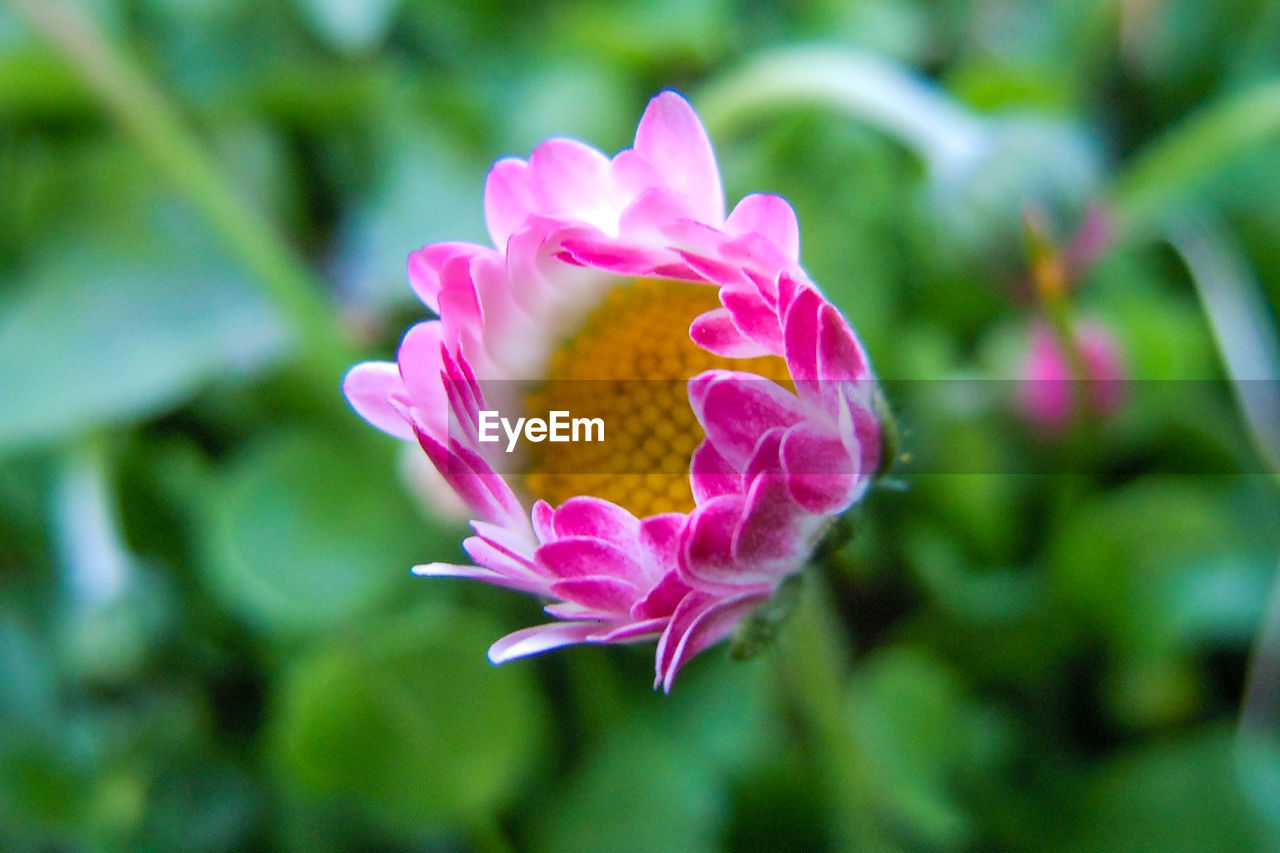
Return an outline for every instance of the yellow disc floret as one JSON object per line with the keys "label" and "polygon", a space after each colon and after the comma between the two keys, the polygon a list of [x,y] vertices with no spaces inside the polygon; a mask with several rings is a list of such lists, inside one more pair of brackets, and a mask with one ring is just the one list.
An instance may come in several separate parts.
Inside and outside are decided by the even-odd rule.
{"label": "yellow disc floret", "polygon": [[687,380],[705,370],[719,368],[749,371],[785,383],[789,378],[783,359],[773,356],[749,359],[728,359],[708,353],[690,340],[688,331],[693,318],[720,305],[716,287],[671,280],[640,279],[612,289],[600,305],[586,317],[580,329],[551,355],[547,379],[526,398],[526,412],[540,418],[557,409],[577,418],[599,418],[603,423],[603,441],[585,440],[596,437],[585,430],[570,442],[530,444],[524,483],[528,493],[556,505],[575,495],[591,495],[615,502],[641,517],[665,511],[690,511],[694,504],[688,476],[690,457],[704,436],[688,401]]}

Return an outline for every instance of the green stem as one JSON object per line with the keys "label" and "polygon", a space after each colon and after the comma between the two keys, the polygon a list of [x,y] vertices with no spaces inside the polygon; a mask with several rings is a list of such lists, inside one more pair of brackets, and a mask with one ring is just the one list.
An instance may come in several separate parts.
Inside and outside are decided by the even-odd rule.
{"label": "green stem", "polygon": [[713,135],[730,132],[750,118],[776,109],[815,105],[833,109],[886,132],[916,152],[936,173],[953,174],[962,170],[989,150],[989,133],[984,123],[955,104],[925,81],[886,60],[845,50],[810,46],[766,52],[706,86],[695,99],[704,122]]}
{"label": "green stem", "polygon": [[297,329],[305,357],[331,380],[333,386],[354,357],[331,304],[322,295],[324,287],[266,217],[239,198],[215,164],[214,159],[167,102],[157,86],[108,41],[82,9],[66,0],[10,0],[12,7],[38,31],[78,75],[162,175],[199,210],[228,247],[248,269],[268,297]]}
{"label": "green stem", "polygon": [[840,849],[864,851],[888,850],[876,827],[876,782],[854,731],[846,681],[848,663],[843,650],[848,646],[829,603],[823,580],[819,571],[810,571],[805,575],[801,601],[778,643],[777,684],[783,704],[792,710],[799,722],[812,761],[823,783]]}
{"label": "green stem", "polygon": [[1235,155],[1263,141],[1280,137],[1280,80],[1239,93],[1218,102],[1183,120],[1136,156],[1119,175],[1112,195],[1119,233],[1146,232],[1157,226],[1172,203],[1178,201]]}

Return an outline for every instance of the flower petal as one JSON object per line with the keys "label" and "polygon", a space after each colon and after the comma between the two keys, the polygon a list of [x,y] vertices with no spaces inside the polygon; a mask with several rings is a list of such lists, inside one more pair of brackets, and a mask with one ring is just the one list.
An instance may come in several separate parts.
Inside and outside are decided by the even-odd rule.
{"label": "flower petal", "polygon": [[691,106],[678,94],[667,90],[651,100],[638,126],[634,148],[660,171],[668,186],[686,194],[695,206],[698,218],[716,226],[724,221],[724,200],[718,167],[706,132]]}
{"label": "flower petal", "polygon": [[798,261],[800,247],[798,222],[795,212],[789,204],[779,196],[770,194],[751,194],[744,197],[735,207],[725,222],[725,232],[735,237],[755,233],[767,238],[792,261]]}
{"label": "flower petal", "polygon": [[641,565],[624,549],[607,541],[587,537],[574,536],[559,539],[541,546],[536,553],[537,561],[554,576],[563,579],[606,574],[635,583],[643,583],[645,573]]}
{"label": "flower petal", "polygon": [[703,593],[691,593],[678,607],[660,641],[656,654],[657,675],[655,685],[669,693],[679,669],[690,659],[728,635],[747,612],[764,601],[770,595],[768,590],[754,590],[723,598]]}
{"label": "flower petal", "polygon": [[552,594],[559,598],[576,603],[601,612],[625,615],[629,614],[634,604],[642,598],[640,590],[632,583],[607,575],[595,575],[565,579],[555,582],[550,588]]}
{"label": "flower petal", "polygon": [[486,225],[491,238],[499,249],[504,248],[509,237],[518,229],[528,216],[537,209],[533,197],[527,163],[515,158],[505,158],[495,163],[487,176],[484,197]]}
{"label": "flower petal", "polygon": [[391,395],[406,395],[406,391],[396,364],[387,362],[364,362],[355,366],[348,371],[343,382],[343,393],[357,413],[372,425],[398,438],[412,440],[414,433],[412,426],[399,409],[391,403]]}
{"label": "flower petal", "polygon": [[585,641],[594,633],[600,631],[601,623],[594,621],[560,622],[541,625],[523,629],[504,636],[492,645],[488,652],[488,659],[495,664],[500,664],[518,658],[537,654],[556,648]]}
{"label": "flower petal", "polygon": [[780,448],[780,457],[791,497],[808,512],[822,515],[840,513],[849,507],[858,493],[860,458],[852,457],[841,439],[810,424],[798,424],[786,432]]}
{"label": "flower petal", "polygon": [[706,371],[690,381],[689,391],[691,405],[709,440],[729,464],[740,470],[750,457],[760,436],[771,428],[791,426],[805,419],[806,413],[799,399],[776,383],[753,374],[727,371]]}

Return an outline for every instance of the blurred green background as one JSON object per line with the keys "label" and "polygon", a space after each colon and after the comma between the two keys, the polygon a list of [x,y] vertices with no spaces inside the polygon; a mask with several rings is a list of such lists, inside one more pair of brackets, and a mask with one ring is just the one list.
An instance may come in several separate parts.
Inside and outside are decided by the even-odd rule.
{"label": "blurred green background", "polygon": [[[1275,684],[1258,688],[1239,729],[1251,651],[1264,628],[1280,551],[1280,494],[1252,434],[1225,379],[1276,377],[1264,358],[1244,373],[1221,358],[1214,339],[1273,339],[1280,290],[1280,4],[1258,0],[860,0],[457,3],[410,0],[14,0],[0,6],[0,842],[4,850],[811,850],[847,848],[856,836],[901,850],[1280,850],[1280,725]],[[553,135],[572,135],[611,153],[627,145],[648,97],[674,87],[704,107],[731,203],[747,191],[781,192],[799,212],[805,267],[849,317],[886,380],[1011,379],[1034,311],[1023,212],[1032,204],[1064,246],[1090,204],[1113,215],[1113,245],[1073,281],[1072,310],[1109,325],[1142,387],[1116,415],[1054,438],[1022,425],[999,394],[966,395],[961,383],[924,381],[898,386],[905,448],[917,462],[869,495],[856,537],[809,592],[819,617],[784,626],[780,646],[742,664],[715,648],[687,667],[670,697],[652,692],[652,648],[578,648],[491,668],[483,653],[500,634],[539,621],[536,601],[463,582],[413,580],[410,564],[462,558],[458,525],[428,516],[405,488],[395,447],[357,419],[338,394],[342,368],[360,358],[390,358],[402,331],[423,315],[404,279],[406,253],[440,239],[485,242],[481,188],[489,163]],[[991,148],[978,162],[940,163],[849,109],[802,97],[758,98],[779,66],[752,66],[763,50],[821,45],[821,57],[870,56],[937,84],[942,102],[981,128]],[[1255,320],[1255,331],[1212,323],[1200,302],[1207,286]]]}

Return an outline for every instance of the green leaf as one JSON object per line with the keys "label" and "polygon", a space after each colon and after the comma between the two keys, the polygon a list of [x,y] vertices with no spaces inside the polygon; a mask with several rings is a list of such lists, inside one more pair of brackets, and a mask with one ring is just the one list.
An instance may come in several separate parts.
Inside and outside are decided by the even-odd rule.
{"label": "green leaf", "polygon": [[0,448],[62,441],[91,429],[152,416],[179,403],[212,378],[252,372],[280,354],[287,340],[278,317],[241,279],[214,263],[192,256],[128,260],[93,252],[66,256],[30,276],[0,308],[0,397],[5,403],[0,420]]}
{"label": "green leaf", "polygon": [[[1078,822],[1048,821],[1041,849],[1136,851],[1228,851],[1269,849],[1262,842],[1262,830],[1243,797],[1231,759],[1231,736],[1225,729],[1196,732],[1170,742],[1149,745],[1109,763],[1084,790],[1074,794],[1081,815]],[[1063,826],[1074,828],[1062,833]]]}
{"label": "green leaf", "polygon": [[527,665],[489,666],[482,650],[502,633],[493,620],[464,609],[440,607],[374,625],[360,639],[336,642],[299,661],[288,674],[274,706],[271,728],[274,754],[285,773],[310,793],[336,799],[355,798],[376,819],[399,831],[421,831],[450,825],[464,829],[509,803],[539,757],[546,724],[546,710]]}
{"label": "green leaf", "polygon": [[209,583],[226,606],[261,628],[293,632],[325,629],[369,611],[399,590],[403,595],[415,587],[408,567],[431,557],[427,547],[434,534],[415,516],[384,460],[358,460],[326,436],[315,432],[283,432],[266,438],[234,461],[213,486],[207,505],[205,569]]}

